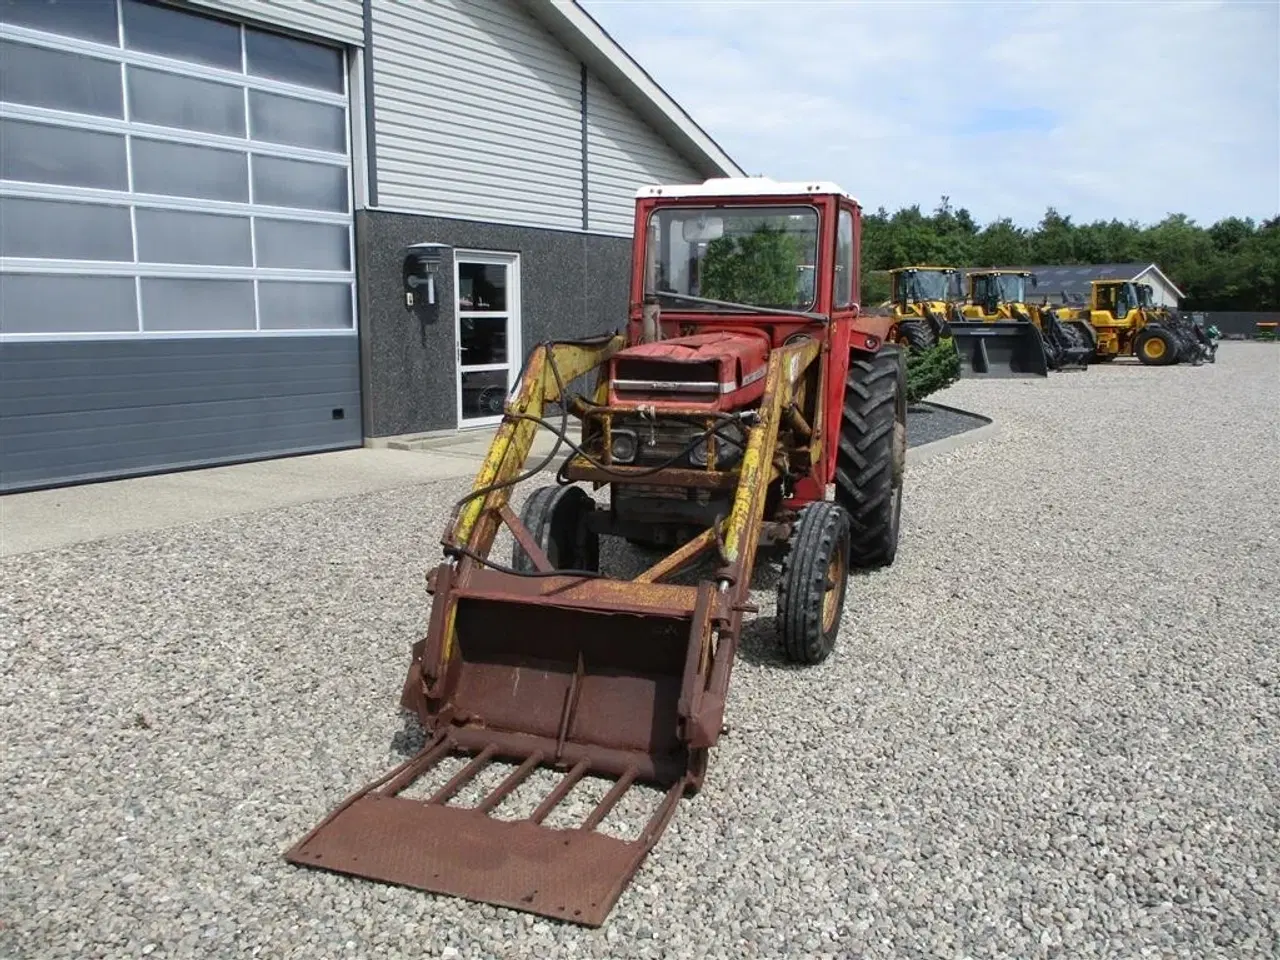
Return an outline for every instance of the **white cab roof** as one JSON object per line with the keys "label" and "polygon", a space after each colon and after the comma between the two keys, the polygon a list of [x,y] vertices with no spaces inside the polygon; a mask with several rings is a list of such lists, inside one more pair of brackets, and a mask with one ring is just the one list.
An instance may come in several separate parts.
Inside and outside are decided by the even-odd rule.
{"label": "white cab roof", "polygon": [[700,184],[665,184],[644,186],[637,190],[635,198],[666,197],[719,197],[768,196],[810,194],[820,195],[833,194],[845,197],[857,203],[857,199],[832,181],[796,181],[780,182],[764,177],[732,177],[728,178],[711,178]]}

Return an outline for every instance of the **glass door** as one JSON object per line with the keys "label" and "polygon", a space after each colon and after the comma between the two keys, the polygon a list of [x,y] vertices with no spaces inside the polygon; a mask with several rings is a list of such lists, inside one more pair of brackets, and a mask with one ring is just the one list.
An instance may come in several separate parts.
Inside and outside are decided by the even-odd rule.
{"label": "glass door", "polygon": [[520,354],[519,255],[458,251],[455,255],[455,285],[457,308],[458,427],[484,426],[500,422],[504,403],[519,365],[516,361]]}

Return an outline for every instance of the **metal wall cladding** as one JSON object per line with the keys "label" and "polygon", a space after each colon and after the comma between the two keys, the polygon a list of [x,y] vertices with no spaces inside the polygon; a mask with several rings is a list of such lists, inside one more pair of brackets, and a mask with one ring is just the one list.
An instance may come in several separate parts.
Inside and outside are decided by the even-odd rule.
{"label": "metal wall cladding", "polygon": [[483,221],[578,229],[582,226],[581,65],[546,30],[513,3],[484,0],[436,0],[430,4],[376,2],[373,7],[378,184],[381,207]]}
{"label": "metal wall cladding", "polygon": [[223,14],[285,26],[323,38],[340,40],[355,45],[363,45],[363,0],[191,0],[192,6]]}

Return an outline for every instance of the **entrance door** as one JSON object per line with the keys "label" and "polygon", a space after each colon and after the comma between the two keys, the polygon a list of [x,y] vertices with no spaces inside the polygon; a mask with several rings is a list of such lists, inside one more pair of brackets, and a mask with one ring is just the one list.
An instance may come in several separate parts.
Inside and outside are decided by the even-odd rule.
{"label": "entrance door", "polygon": [[500,422],[505,399],[513,384],[520,348],[519,255],[458,251],[455,255],[455,276],[458,364],[457,398],[459,427],[485,426]]}

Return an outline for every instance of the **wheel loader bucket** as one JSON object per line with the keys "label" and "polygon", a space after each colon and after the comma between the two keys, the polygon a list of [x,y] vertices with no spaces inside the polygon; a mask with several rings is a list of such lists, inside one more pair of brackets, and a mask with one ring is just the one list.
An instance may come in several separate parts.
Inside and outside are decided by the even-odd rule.
{"label": "wheel loader bucket", "polygon": [[984,322],[956,322],[951,323],[952,334],[962,365],[961,378],[989,377],[1000,378],[1048,376],[1048,362],[1040,332],[1033,323],[1014,321]]}

